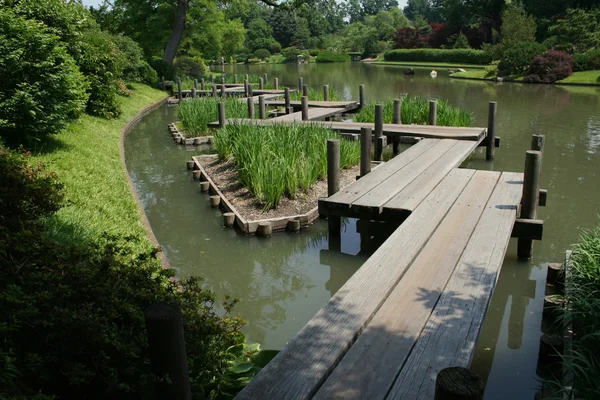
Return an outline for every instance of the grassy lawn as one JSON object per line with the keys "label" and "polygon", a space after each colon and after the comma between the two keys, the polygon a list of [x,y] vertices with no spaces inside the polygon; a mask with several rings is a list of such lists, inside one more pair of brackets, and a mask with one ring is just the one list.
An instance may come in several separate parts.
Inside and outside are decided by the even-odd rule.
{"label": "grassy lawn", "polygon": [[559,83],[571,83],[594,84],[600,84],[600,70],[592,70],[590,71],[585,71],[575,72],[570,76],[565,79],[557,82]]}
{"label": "grassy lawn", "polygon": [[485,78],[486,72],[485,70],[471,70],[473,71],[459,72],[450,75],[450,77],[455,78],[465,78],[480,79],[484,79],[491,80],[492,78]]}
{"label": "grassy lawn", "polygon": [[382,65],[392,65],[408,67],[449,68],[479,69],[482,70],[487,66],[485,65],[464,64],[448,63],[443,63],[421,62],[403,62],[387,61],[380,60],[369,63],[371,64]]}
{"label": "grassy lawn", "polygon": [[146,245],[150,243],[144,228],[121,162],[120,153],[121,130],[142,109],[165,97],[165,93],[147,86],[136,84],[132,96],[120,98],[123,112],[119,119],[107,120],[85,115],[70,125],[60,134],[40,139],[39,144],[31,151],[34,159],[47,163],[50,169],[56,172],[65,186],[65,196],[66,204],[49,223],[48,230],[53,237],[61,241],[70,242],[76,239],[88,240],[96,237],[103,232],[133,236]]}

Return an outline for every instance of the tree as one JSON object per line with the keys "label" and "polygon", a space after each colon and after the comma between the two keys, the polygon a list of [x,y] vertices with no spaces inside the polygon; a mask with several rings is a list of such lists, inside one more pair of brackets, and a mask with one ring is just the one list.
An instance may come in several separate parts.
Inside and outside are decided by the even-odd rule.
{"label": "tree", "polygon": [[535,35],[537,26],[533,16],[529,15],[520,7],[507,7],[502,14],[502,23],[500,31],[501,39],[500,45],[503,50],[509,49],[519,42],[535,42]]}
{"label": "tree", "polygon": [[246,30],[240,19],[235,20],[226,20],[222,27],[222,53],[228,61],[232,57],[236,51],[242,47],[246,37]]}
{"label": "tree", "polygon": [[554,36],[551,40],[551,42],[572,53],[582,53],[588,50],[600,48],[600,9],[596,9],[588,11],[580,9],[569,9],[564,17],[557,20],[556,24],[549,27],[549,33]]}
{"label": "tree", "polygon": [[385,11],[390,10],[398,7],[398,0],[359,0],[361,5],[363,15],[375,15],[381,11]]}
{"label": "tree", "polygon": [[420,48],[425,47],[428,42],[429,35],[426,31],[418,29],[408,27],[399,29],[393,34],[394,49],[407,48],[409,49],[414,48]]}
{"label": "tree", "polygon": [[418,15],[425,18],[429,17],[431,10],[430,4],[428,0],[408,0],[407,5],[403,11],[407,18],[414,20]]}
{"label": "tree", "polygon": [[456,49],[469,49],[470,47],[468,40],[465,34],[461,32],[460,32],[455,41],[454,40],[453,48]]}
{"label": "tree", "polygon": [[278,42],[285,48],[294,44],[294,38],[299,27],[299,26],[296,14],[294,10],[281,8],[278,8],[273,10],[272,14],[270,15],[269,22],[273,30],[273,36],[277,42]]}

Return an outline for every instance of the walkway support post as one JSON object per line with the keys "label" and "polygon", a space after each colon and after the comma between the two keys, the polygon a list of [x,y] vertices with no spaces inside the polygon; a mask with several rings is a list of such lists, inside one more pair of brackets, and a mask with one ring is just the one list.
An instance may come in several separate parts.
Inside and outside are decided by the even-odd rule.
{"label": "walkway support post", "polygon": [[279,90],[278,87],[279,87],[278,82],[278,78],[274,78],[274,88],[275,90]]}
{"label": "walkway support post", "polygon": [[201,90],[205,90],[205,81],[204,77],[202,77],[200,83],[201,81]]}
{"label": "walkway support post", "polygon": [[325,86],[324,84],[323,91],[324,97],[324,101],[329,101],[329,86],[327,83]]}
{"label": "walkway support post", "polygon": [[328,196],[331,196],[336,193],[340,190],[340,144],[339,140],[335,139],[327,139],[327,174],[328,192]]}
{"label": "walkway support post", "polygon": [[237,84],[238,83],[238,79],[237,74],[234,74],[234,84]]}
{"label": "walkway support post", "polygon": [[290,97],[290,92],[289,87],[285,87],[284,91],[284,95],[285,107],[286,113],[290,113],[288,111],[291,106]]}
{"label": "walkway support post", "polygon": [[169,379],[158,379],[155,384],[156,398],[162,400],[173,399],[192,400],[191,392],[181,310],[179,306],[174,304],[156,303],[147,307],[144,312],[152,370],[157,377],[163,377],[168,376]]}
{"label": "walkway support post", "polygon": [[361,128],[360,147],[361,151],[360,162],[360,177],[363,177],[371,171],[371,154],[372,132],[372,128]]}
{"label": "walkway support post", "polygon": [[221,97],[225,97],[225,88],[226,88],[224,84],[221,84],[220,87],[221,91],[220,89],[220,95]]}
{"label": "walkway support post", "polygon": [[221,85],[223,85],[224,87],[225,83],[225,75],[221,75]]}
{"label": "walkway support post", "polygon": [[298,91],[301,91],[303,88],[304,83],[303,82],[303,77],[299,77],[298,80]]}
{"label": "walkway support post", "polygon": [[212,95],[215,99],[217,96],[217,88],[215,84],[212,84]]}
{"label": "walkway support post", "polygon": [[308,98],[308,91],[309,93],[308,86],[309,85],[304,84],[302,87],[302,94],[303,96],[307,96]]}
{"label": "walkway support post", "polygon": [[383,132],[383,104],[375,104],[375,139],[376,146],[375,151],[375,155],[374,159],[377,161],[382,161],[383,145],[383,136],[382,138]]}
{"label": "walkway support post", "polygon": [[196,89],[197,91],[198,87],[198,79],[194,79],[194,89]]}
{"label": "walkway support post", "polygon": [[248,97],[247,100],[248,114],[248,118],[253,119],[254,117],[254,101],[252,97]]}
{"label": "walkway support post", "polygon": [[251,84],[249,84],[248,87],[248,97],[253,97],[253,88]]}
{"label": "walkway support post", "polygon": [[226,123],[225,104],[224,102],[219,102],[218,105],[218,113],[219,127],[221,128],[225,127]]}
{"label": "walkway support post", "polygon": [[215,84],[214,75],[210,75],[210,79],[211,85],[214,85]]}
{"label": "walkway support post", "polygon": [[362,108],[366,105],[365,103],[364,84],[360,84],[359,87],[359,104],[360,108]]}
{"label": "walkway support post", "polygon": [[259,88],[260,90],[264,90],[264,80],[263,78],[259,78]]}
{"label": "walkway support post", "polygon": [[165,91],[166,89],[166,82],[164,76],[162,76],[161,80],[162,86],[162,90]]}
{"label": "walkway support post", "polygon": [[196,88],[195,87],[191,89],[191,96],[194,100],[197,96]]}
{"label": "walkway support post", "polygon": [[268,83],[268,75],[269,74],[265,73],[263,75],[263,81],[266,86]]}
{"label": "walkway support post", "polygon": [[430,101],[429,114],[429,125],[433,126],[437,125],[437,101],[433,100]]}
{"label": "walkway support post", "polygon": [[[520,219],[536,219],[538,202],[542,156],[541,151],[529,150],[526,154],[523,190]],[[518,244],[517,253],[519,258],[524,259],[530,259],[532,255],[533,240],[526,238],[518,238]]]}
{"label": "walkway support post", "polygon": [[302,120],[305,121],[309,120],[308,119],[308,97],[306,96],[302,96],[301,101]]}
{"label": "walkway support post", "polygon": [[266,119],[266,112],[265,97],[266,96],[263,95],[259,96],[259,118],[262,119]]}
{"label": "walkway support post", "polygon": [[545,135],[539,134],[534,134],[533,136],[532,134],[531,150],[539,151],[542,152],[542,156],[543,156],[545,144]]}
{"label": "walkway support post", "polygon": [[497,107],[497,102],[489,102],[488,117],[487,137],[486,146],[486,160],[493,160],[495,155],[495,145],[496,129]]}
{"label": "walkway support post", "polygon": [[[401,124],[401,107],[402,101],[399,99],[395,99],[393,105],[393,124]],[[392,139],[392,147],[393,157],[399,154],[400,137],[395,135]]]}
{"label": "walkway support post", "polygon": [[479,376],[468,369],[463,367],[449,367],[441,370],[437,375],[436,379],[434,400],[479,400],[483,399],[483,395],[485,388],[484,382]]}
{"label": "walkway support post", "polygon": [[181,102],[182,100],[182,86],[181,81],[179,77],[177,77],[178,93],[178,98]]}
{"label": "walkway support post", "polygon": [[249,83],[247,77],[244,81],[244,93],[247,98],[249,95]]}

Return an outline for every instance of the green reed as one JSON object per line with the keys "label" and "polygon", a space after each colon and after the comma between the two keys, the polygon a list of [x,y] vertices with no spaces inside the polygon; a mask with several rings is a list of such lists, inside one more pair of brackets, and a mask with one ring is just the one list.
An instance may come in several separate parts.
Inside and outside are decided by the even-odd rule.
{"label": "green reed", "polygon": [[[234,97],[219,98],[209,97],[201,97],[194,99],[190,99],[180,102],[178,110],[178,116],[182,126],[185,130],[186,136],[203,136],[209,134],[208,123],[218,121],[218,102],[225,101],[226,118],[248,118],[248,109],[247,102]],[[255,108],[255,116],[258,112],[257,105]]]}
{"label": "green reed", "polygon": [[[315,101],[324,101],[324,92],[322,88],[320,90],[313,88],[309,87],[308,92],[308,99]],[[290,93],[290,101],[300,101],[302,96],[302,91],[296,91]],[[334,89],[330,87],[329,90],[329,101],[339,101],[340,99]]]}

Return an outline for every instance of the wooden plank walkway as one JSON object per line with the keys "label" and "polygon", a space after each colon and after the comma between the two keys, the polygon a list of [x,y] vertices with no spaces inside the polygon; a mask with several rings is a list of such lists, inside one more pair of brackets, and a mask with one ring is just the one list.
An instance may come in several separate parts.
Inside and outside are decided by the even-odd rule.
{"label": "wooden plank walkway", "polygon": [[[315,121],[320,120],[342,114],[347,109],[343,108],[308,108],[308,121]],[[252,120],[255,121],[270,121],[270,124],[277,124],[289,122],[293,122],[302,121],[302,112],[300,111],[274,118],[262,120]]]}
{"label": "wooden plank walkway", "polygon": [[[308,107],[325,108],[345,108],[347,111],[359,108],[359,103],[356,101],[320,101],[308,100]],[[285,101],[266,101],[265,104],[266,106],[279,107],[285,107],[286,104]],[[290,101],[290,105],[295,108],[301,108],[301,101]]]}
{"label": "wooden plank walkway", "polygon": [[438,371],[449,365],[468,365],[479,330],[508,244],[522,192],[522,174],[470,170],[453,168],[445,176],[415,208],[412,213],[388,239],[288,344],[272,362],[238,395],[238,399],[301,399],[366,398],[373,399],[396,398],[432,399],[435,377]]}

